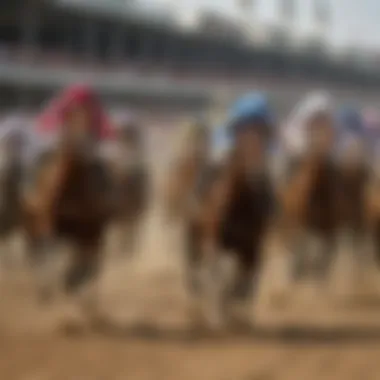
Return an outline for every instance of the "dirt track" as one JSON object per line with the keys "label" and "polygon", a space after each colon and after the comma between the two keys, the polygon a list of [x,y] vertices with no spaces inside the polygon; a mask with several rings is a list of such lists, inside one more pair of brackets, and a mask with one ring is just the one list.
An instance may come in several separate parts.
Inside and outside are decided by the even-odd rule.
{"label": "dirt track", "polygon": [[377,379],[378,359],[380,352],[380,305],[375,303],[362,306],[334,306],[321,301],[311,302],[305,297],[299,297],[284,309],[274,309],[258,305],[255,328],[213,336],[199,330],[189,318],[186,299],[182,291],[178,272],[162,263],[161,268],[148,270],[150,264],[134,264],[135,269],[111,265],[104,279],[101,305],[113,322],[112,327],[83,334],[67,335],[60,327],[61,303],[47,309],[38,307],[34,302],[29,282],[24,275],[12,280],[3,280],[1,289],[0,348],[0,372],[4,379],[175,379],[272,379]]}
{"label": "dirt track", "polygon": [[[297,292],[285,308],[275,308],[267,306],[264,288],[254,314],[255,327],[218,336],[211,336],[199,330],[189,317],[188,303],[181,282],[179,255],[169,249],[154,215],[148,226],[140,258],[134,262],[109,260],[102,284],[102,307],[112,321],[112,326],[85,334],[67,335],[60,328],[59,316],[63,306],[58,302],[50,308],[42,308],[35,304],[28,276],[22,270],[0,276],[0,379],[42,380],[131,379],[233,380],[360,379],[379,379],[380,331],[380,298],[372,296],[360,304],[340,305],[326,293],[307,291]],[[278,268],[274,266],[265,281],[265,289],[270,290]]]}

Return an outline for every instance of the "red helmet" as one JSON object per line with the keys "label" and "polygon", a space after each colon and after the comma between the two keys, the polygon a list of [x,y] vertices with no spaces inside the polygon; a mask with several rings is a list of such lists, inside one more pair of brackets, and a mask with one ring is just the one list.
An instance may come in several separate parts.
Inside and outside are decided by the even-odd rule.
{"label": "red helmet", "polygon": [[74,107],[83,106],[89,110],[91,118],[90,128],[92,128],[96,137],[103,140],[104,139],[112,138],[114,134],[114,129],[100,102],[100,101],[95,92],[91,87],[83,85],[75,85],[69,87],[55,97],[37,119],[37,131],[43,133],[53,133],[58,131],[64,124],[66,116]]}

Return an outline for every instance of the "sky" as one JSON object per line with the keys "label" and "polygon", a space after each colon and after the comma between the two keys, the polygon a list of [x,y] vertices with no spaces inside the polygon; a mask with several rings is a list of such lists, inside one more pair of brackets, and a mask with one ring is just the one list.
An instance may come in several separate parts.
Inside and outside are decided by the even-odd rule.
{"label": "sky", "polygon": [[[373,50],[380,50],[380,0],[324,0],[330,2],[332,11],[330,31],[328,35],[329,42],[334,46],[345,47],[356,47]],[[189,15],[199,8],[205,8],[218,11],[232,17],[238,17],[239,11],[236,5],[237,0],[140,0],[143,1],[169,3],[179,11],[183,15]],[[276,23],[277,15],[276,0],[252,0],[256,2],[256,10],[252,12],[252,23],[255,19],[255,11],[258,21],[268,25]],[[317,0],[295,0],[299,9],[299,21],[294,24],[294,33],[300,35],[308,34],[311,29],[310,9],[312,2]]]}

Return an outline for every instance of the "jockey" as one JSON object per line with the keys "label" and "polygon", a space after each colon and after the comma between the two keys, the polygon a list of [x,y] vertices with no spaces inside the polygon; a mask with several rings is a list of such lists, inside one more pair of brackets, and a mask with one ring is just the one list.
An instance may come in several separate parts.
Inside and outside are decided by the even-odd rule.
{"label": "jockey", "polygon": [[274,131],[274,120],[273,115],[266,97],[260,93],[253,92],[243,96],[234,103],[228,114],[228,120],[225,127],[226,137],[230,140],[231,146],[231,153],[240,163],[251,171],[252,169],[260,171],[265,168],[265,159],[271,143]]}
{"label": "jockey", "polygon": [[304,100],[298,104],[292,112],[284,128],[283,135],[283,141],[286,152],[291,156],[299,158],[311,153],[322,154],[329,153],[333,139],[333,101],[328,93],[320,92],[313,92],[306,96]]}
{"label": "jockey", "polygon": [[335,131],[334,120],[334,109],[333,100],[328,93],[318,91],[309,94],[292,111],[281,132],[280,143],[282,150],[277,159],[276,177],[280,184],[285,184],[292,175],[301,162],[312,159],[321,160],[330,159],[333,151]]}
{"label": "jockey", "polygon": [[90,147],[96,145],[101,141],[110,138],[113,134],[113,130],[109,121],[94,90],[87,86],[75,85],[66,89],[60,94],[49,104],[47,108],[37,120],[37,131],[44,136],[51,135],[63,142],[69,143],[72,147],[75,146],[80,150],[85,147]]}

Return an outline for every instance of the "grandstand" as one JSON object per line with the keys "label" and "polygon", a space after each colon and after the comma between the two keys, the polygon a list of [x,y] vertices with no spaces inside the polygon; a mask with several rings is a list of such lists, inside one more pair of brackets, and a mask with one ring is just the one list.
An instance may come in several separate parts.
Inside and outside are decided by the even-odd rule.
{"label": "grandstand", "polygon": [[350,98],[378,101],[380,82],[380,71],[330,59],[327,55],[317,51],[291,52],[279,46],[252,46],[239,36],[229,39],[219,33],[209,33],[205,30],[182,30],[169,10],[152,10],[139,8],[137,1],[127,2],[92,0],[33,0],[6,0],[2,5],[0,35],[0,102],[3,107],[13,105],[21,102],[31,106],[37,105],[53,91],[64,84],[79,80],[91,82],[103,92],[107,99],[114,102],[143,102],[198,107],[208,103],[213,94],[229,91],[231,96],[245,88],[256,87],[268,90],[279,101],[297,97],[308,88],[325,86]]}

